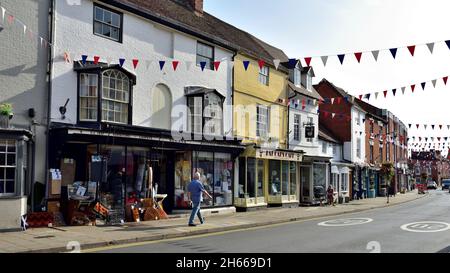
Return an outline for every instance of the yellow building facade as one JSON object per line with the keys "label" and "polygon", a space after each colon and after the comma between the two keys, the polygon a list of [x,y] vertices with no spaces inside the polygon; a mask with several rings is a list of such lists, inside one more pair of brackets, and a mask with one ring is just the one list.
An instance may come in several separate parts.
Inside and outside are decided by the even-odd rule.
{"label": "yellow building facade", "polygon": [[[298,172],[297,163],[302,161],[302,153],[287,150],[288,130],[287,84],[289,73],[287,69],[280,66],[278,70],[272,63],[263,65],[258,60],[243,54],[239,54],[235,57],[234,76],[233,107],[233,127],[235,136],[243,139],[243,143],[247,146],[245,151],[239,158],[239,173],[235,193],[235,207],[245,209],[270,205],[298,205]],[[250,62],[245,70],[244,62]]]}

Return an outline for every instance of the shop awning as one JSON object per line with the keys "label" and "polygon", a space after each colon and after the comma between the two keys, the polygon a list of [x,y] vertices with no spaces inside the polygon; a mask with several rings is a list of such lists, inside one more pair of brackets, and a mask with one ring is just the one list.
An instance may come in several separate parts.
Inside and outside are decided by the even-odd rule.
{"label": "shop awning", "polygon": [[175,139],[171,136],[171,132],[163,130],[137,127],[137,126],[128,127],[108,125],[108,128],[97,129],[74,127],[60,127],[51,129],[51,133],[54,141],[60,142],[60,144],[67,143],[101,144],[114,145],[122,145],[148,147],[165,149],[194,150],[198,149],[206,151],[224,152],[238,155],[245,150],[245,146],[241,144],[241,140],[236,138],[219,140],[220,139],[208,140],[202,137],[198,138],[190,138],[193,140],[179,140]]}

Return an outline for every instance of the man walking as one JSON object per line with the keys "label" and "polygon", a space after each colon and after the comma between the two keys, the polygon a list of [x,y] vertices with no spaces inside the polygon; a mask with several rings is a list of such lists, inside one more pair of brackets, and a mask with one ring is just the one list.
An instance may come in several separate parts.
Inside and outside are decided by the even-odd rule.
{"label": "man walking", "polygon": [[205,220],[202,216],[200,211],[200,207],[203,200],[203,193],[205,193],[208,198],[212,199],[212,198],[208,192],[204,189],[203,184],[199,181],[200,177],[200,173],[196,172],[194,175],[193,179],[189,185],[188,186],[188,197],[192,205],[192,210],[191,215],[189,221],[189,226],[195,226],[194,221],[195,215],[197,215],[200,220],[201,224],[203,224]]}

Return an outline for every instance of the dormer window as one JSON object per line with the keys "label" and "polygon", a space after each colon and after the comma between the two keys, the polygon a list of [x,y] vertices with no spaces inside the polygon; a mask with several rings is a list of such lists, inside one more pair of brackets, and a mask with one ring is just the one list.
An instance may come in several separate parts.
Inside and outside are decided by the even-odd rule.
{"label": "dormer window", "polygon": [[299,68],[295,68],[294,71],[294,84],[298,87],[302,86],[301,85],[301,72]]}
{"label": "dormer window", "polygon": [[306,88],[308,91],[312,91],[312,78],[310,74],[308,72],[306,75]]}

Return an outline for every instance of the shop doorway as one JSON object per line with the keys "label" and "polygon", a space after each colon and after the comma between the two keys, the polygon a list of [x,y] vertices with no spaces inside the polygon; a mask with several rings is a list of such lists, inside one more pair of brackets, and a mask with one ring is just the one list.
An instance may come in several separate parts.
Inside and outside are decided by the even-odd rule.
{"label": "shop doorway", "polygon": [[300,196],[301,194],[300,199],[301,203],[309,203],[312,201],[311,198],[311,190],[312,184],[311,173],[311,166],[301,166],[300,169]]}

